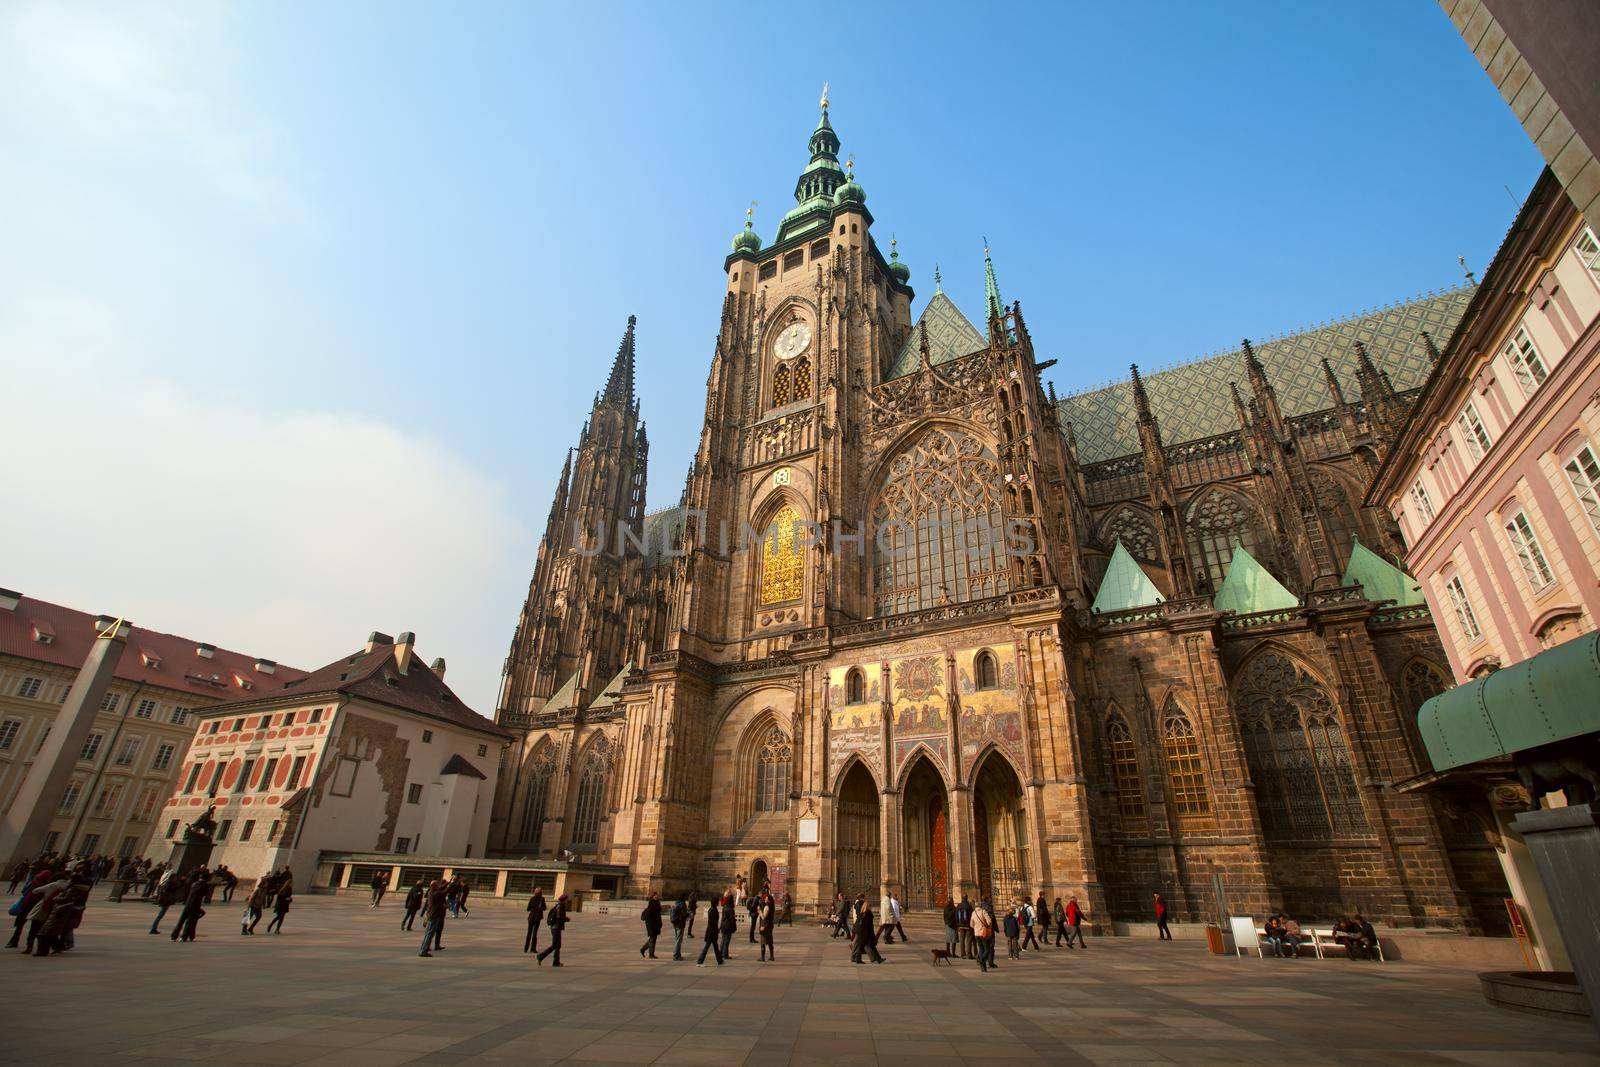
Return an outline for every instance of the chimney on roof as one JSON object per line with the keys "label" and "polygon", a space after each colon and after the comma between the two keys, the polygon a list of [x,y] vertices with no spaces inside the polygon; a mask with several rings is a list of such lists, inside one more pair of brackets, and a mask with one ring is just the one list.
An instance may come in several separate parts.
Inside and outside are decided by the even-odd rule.
{"label": "chimney on roof", "polygon": [[390,645],[395,642],[391,636],[378,631],[374,631],[370,633],[366,643],[365,652],[369,654],[374,651],[377,647],[384,645]]}
{"label": "chimney on roof", "polygon": [[398,671],[402,676],[407,673],[412,660],[415,641],[414,633],[408,631],[401,633],[395,642],[394,653]]}
{"label": "chimney on roof", "polygon": [[254,664],[254,670],[258,673],[270,675],[275,674],[277,664],[272,660],[258,658]]}
{"label": "chimney on roof", "polygon": [[18,592],[8,589],[0,588],[0,610],[15,610],[19,605],[22,594]]}
{"label": "chimney on roof", "polygon": [[213,659],[216,650],[216,646],[206,643],[198,643],[196,650],[197,656],[207,659]]}
{"label": "chimney on roof", "polygon": [[431,663],[430,668],[439,680],[443,681],[446,671],[446,662],[443,657],[438,657]]}

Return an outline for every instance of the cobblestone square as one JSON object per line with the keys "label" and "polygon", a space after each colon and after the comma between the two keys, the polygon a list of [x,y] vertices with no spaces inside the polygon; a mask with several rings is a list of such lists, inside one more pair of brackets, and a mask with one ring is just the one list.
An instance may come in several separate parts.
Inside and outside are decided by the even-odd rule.
{"label": "cobblestone square", "polygon": [[175,942],[147,932],[154,908],[106,903],[97,890],[74,951],[43,960],[7,951],[0,976],[10,991],[0,1043],[7,1064],[139,1067],[193,1062],[255,1065],[539,1064],[576,1063],[918,1065],[1040,1062],[1070,1064],[1453,1064],[1560,1067],[1600,1064],[1600,1044],[1587,1026],[1504,1013],[1486,1006],[1469,970],[1432,964],[1218,958],[1194,940],[1092,939],[1088,951],[1047,949],[985,976],[969,962],[933,967],[928,950],[943,937],[925,917],[910,923],[913,942],[885,947],[886,965],[852,966],[844,947],[808,922],[777,931],[778,962],[762,964],[741,927],[726,967],[671,962],[670,928],[655,962],[640,961],[641,924],[628,918],[579,912],[567,930],[564,968],[539,967],[521,952],[524,918],[513,907],[480,905],[470,917],[448,921],[443,952],[429,960],[416,956],[421,934],[401,933],[399,898],[390,896],[376,912],[356,898],[298,897],[281,936],[239,936],[240,901],[212,904],[193,945]]}

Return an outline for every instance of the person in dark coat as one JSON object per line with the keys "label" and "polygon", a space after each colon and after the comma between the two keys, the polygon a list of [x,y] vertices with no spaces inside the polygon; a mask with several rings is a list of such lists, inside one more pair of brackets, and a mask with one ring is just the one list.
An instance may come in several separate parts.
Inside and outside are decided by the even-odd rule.
{"label": "person in dark coat", "polygon": [[171,940],[189,942],[195,939],[198,921],[205,913],[204,904],[211,891],[211,885],[207,870],[203,867],[192,873],[183,908],[176,925],[170,935]]}
{"label": "person in dark coat", "polygon": [[247,899],[245,911],[241,924],[241,935],[252,935],[256,926],[260,921],[265,911],[265,889],[258,883]]}
{"label": "person in dark coat", "polygon": [[279,889],[273,904],[274,917],[269,923],[267,928],[269,933],[281,934],[284,920],[291,907],[293,899],[293,893],[292,882],[285,882]]}
{"label": "person in dark coat", "polygon": [[72,932],[81,920],[90,892],[90,877],[86,871],[73,874],[70,884],[50,898],[46,915],[39,929],[34,955],[40,957],[62,952],[71,945]]}
{"label": "person in dark coat", "polygon": [[781,910],[778,921],[782,925],[793,925],[793,901],[791,895],[786,892],[783,896]]}
{"label": "person in dark coat", "polygon": [[862,956],[869,953],[874,963],[881,964],[884,960],[877,948],[877,931],[872,910],[866,898],[862,896],[858,901],[857,907],[858,913],[855,927],[851,958],[853,963],[860,964],[864,962]]}
{"label": "person in dark coat", "polygon": [[942,910],[942,917],[946,934],[946,950],[950,957],[957,957],[959,953],[958,948],[960,941],[958,930],[959,926],[958,912],[953,898],[947,897]]}
{"label": "person in dark coat", "polygon": [[379,870],[374,872],[370,880],[371,894],[370,908],[378,908],[388,888],[390,876],[387,871]]}
{"label": "person in dark coat", "polygon": [[680,893],[670,913],[670,921],[674,931],[675,938],[673,959],[680,962],[683,958],[682,949],[686,924],[688,920],[688,908],[684,895]]}
{"label": "person in dark coat", "polygon": [[704,944],[696,966],[704,966],[706,954],[710,952],[714,953],[717,965],[721,966],[725,960],[721,947],[719,924],[719,910],[714,900],[709,906],[704,935]]}
{"label": "person in dark coat", "polygon": [[720,919],[720,943],[722,959],[727,960],[732,958],[730,948],[732,939],[737,927],[737,913],[734,895],[730,893],[724,896]]}
{"label": "person in dark coat", "polygon": [[163,882],[160,887],[156,902],[159,909],[149,931],[151,935],[159,934],[159,924],[172,906],[182,898],[186,889],[186,882],[174,877]]}
{"label": "person in dark coat", "polygon": [[404,902],[404,914],[401,924],[402,931],[413,931],[415,918],[424,905],[426,896],[426,890],[423,882],[419,879],[417,883],[410,889]]}
{"label": "person in dark coat", "polygon": [[557,967],[562,966],[560,955],[562,940],[562,932],[568,921],[568,895],[562,894],[550,911],[546,921],[551,933],[551,943],[547,948],[536,954],[536,962],[541,965],[546,956],[553,954],[554,958],[552,966]]}
{"label": "person in dark coat", "polygon": [[48,865],[38,865],[31,868],[31,875],[25,880],[21,898],[12,907],[12,913],[15,917],[13,934],[5,947],[16,948],[20,943],[23,931],[27,925],[29,912],[37,902],[43,887],[57,880],[53,871]]}
{"label": "person in dark coat", "polygon": [[963,893],[962,899],[956,906],[958,924],[957,929],[959,940],[961,958],[971,959],[975,955],[973,930],[971,925],[973,906],[967,895]]}
{"label": "person in dark coat", "polygon": [[688,915],[686,931],[686,936],[692,938],[694,933],[693,928],[698,908],[698,896],[697,891],[691,891],[688,896],[687,901],[687,907]]}
{"label": "person in dark coat", "polygon": [[749,921],[749,943],[756,943],[756,936],[758,913],[760,905],[760,897],[756,895],[749,895],[744,899]]}
{"label": "person in dark coat", "polygon": [[1154,893],[1154,912],[1160,940],[1173,940],[1172,936],[1168,927],[1169,917],[1168,906],[1162,893]]}
{"label": "person in dark coat", "polygon": [[645,906],[641,912],[641,918],[644,922],[646,938],[640,949],[641,958],[656,959],[656,943],[662,929],[662,910],[658,892],[652,892]]}
{"label": "person in dark coat", "polygon": [[774,928],[777,916],[777,904],[768,891],[763,890],[758,899],[758,905],[754,923],[758,927],[759,941],[761,948],[760,961],[770,960],[775,961]]}
{"label": "person in dark coat", "polygon": [[435,879],[430,882],[425,907],[425,931],[418,956],[423,957],[432,957],[430,946],[442,950],[442,931],[444,927],[448,904],[448,889],[440,879]]}
{"label": "person in dark coat", "polygon": [[538,949],[538,931],[547,909],[547,905],[541,888],[535,887],[534,891],[527,904],[527,932],[525,938],[524,953],[536,953]]}

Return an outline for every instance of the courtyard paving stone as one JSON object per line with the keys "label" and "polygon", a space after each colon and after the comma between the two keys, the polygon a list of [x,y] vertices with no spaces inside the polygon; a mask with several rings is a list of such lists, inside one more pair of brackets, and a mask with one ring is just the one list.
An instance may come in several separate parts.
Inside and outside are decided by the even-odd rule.
{"label": "courtyard paving stone", "polygon": [[153,908],[93,900],[74,952],[42,961],[10,951],[0,958],[0,980],[12,990],[0,1050],[13,1065],[226,1063],[231,1067],[398,1067],[403,1064],[538,1065],[564,1063],[954,1067],[963,1064],[1362,1064],[1366,1067],[1600,1067],[1600,1042],[1586,1025],[1508,1014],[1486,1006],[1468,970],[1435,964],[1235,959],[1210,956],[1197,941],[1095,940],[1088,952],[1047,949],[985,976],[969,963],[934,968],[925,949],[941,940],[927,918],[913,918],[911,945],[885,946],[886,965],[850,965],[846,947],[808,924],[778,930],[779,961],[763,964],[740,933],[728,966],[697,968],[692,961],[639,960],[640,923],[580,912],[567,932],[564,968],[539,967],[520,951],[524,917],[513,908],[484,906],[446,926],[444,951],[429,960],[415,956],[421,935],[401,932],[396,899],[375,911],[350,898],[301,896],[282,936],[239,937],[234,905],[215,902],[192,945],[146,934]]}

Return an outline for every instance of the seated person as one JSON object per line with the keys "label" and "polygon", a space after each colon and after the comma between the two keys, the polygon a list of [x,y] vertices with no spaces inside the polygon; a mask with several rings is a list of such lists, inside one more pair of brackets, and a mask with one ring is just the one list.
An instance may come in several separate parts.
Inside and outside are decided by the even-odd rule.
{"label": "seated person", "polygon": [[1278,915],[1272,915],[1265,921],[1262,935],[1272,950],[1275,957],[1281,957],[1283,953],[1283,941],[1284,929],[1280,923]]}
{"label": "seated person", "polygon": [[1359,929],[1349,917],[1341,917],[1332,927],[1334,941],[1341,947],[1345,948],[1349,958],[1354,959],[1359,958],[1360,949],[1359,945],[1360,937]]}
{"label": "seated person", "polygon": [[1297,958],[1299,945],[1303,939],[1300,924],[1291,918],[1281,917],[1282,943],[1288,957]]}
{"label": "seated person", "polygon": [[1362,954],[1362,958],[1371,959],[1377,959],[1378,940],[1374,927],[1358,912],[1354,917],[1354,924]]}

